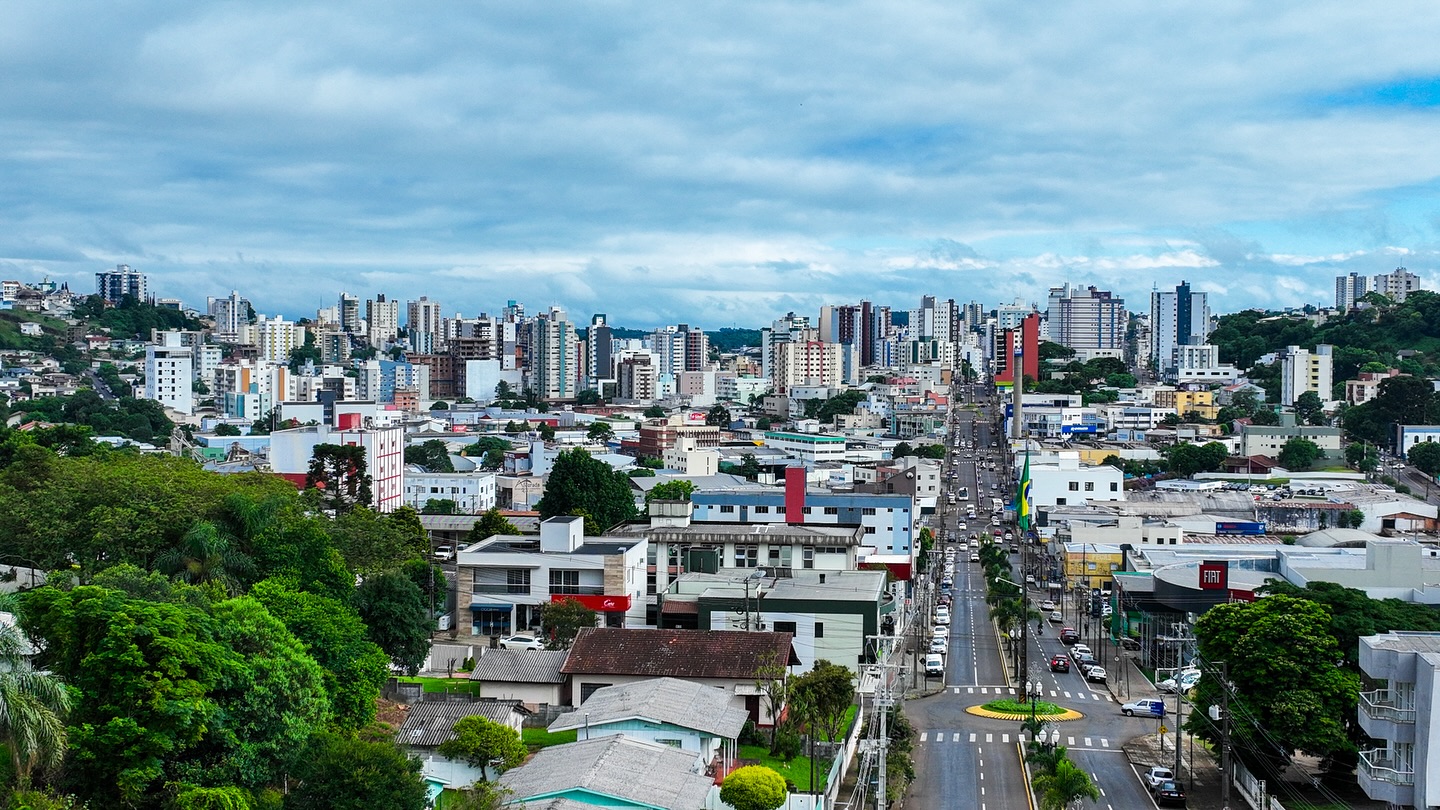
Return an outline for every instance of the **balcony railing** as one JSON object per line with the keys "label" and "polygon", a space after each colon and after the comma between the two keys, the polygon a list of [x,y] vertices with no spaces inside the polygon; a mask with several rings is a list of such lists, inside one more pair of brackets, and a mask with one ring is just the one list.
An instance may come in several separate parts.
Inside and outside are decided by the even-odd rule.
{"label": "balcony railing", "polygon": [[472,588],[473,593],[489,595],[527,595],[531,593],[532,586],[527,584],[508,585],[504,584],[485,584],[475,583]]}
{"label": "balcony railing", "polygon": [[1359,751],[1359,758],[1361,769],[1368,777],[1374,780],[1387,782],[1398,785],[1413,785],[1414,781],[1413,770],[1401,770],[1396,767],[1399,763],[1392,757],[1388,756],[1386,749],[1373,749]]}
{"label": "balcony railing", "polygon": [[603,586],[581,586],[559,585],[553,585],[548,588],[551,595],[605,595],[605,591]]}
{"label": "balcony railing", "polygon": [[1402,708],[1396,705],[1396,701],[1388,688],[1360,693],[1360,705],[1363,711],[1372,718],[1404,723],[1414,723],[1416,719],[1416,710],[1412,708]]}

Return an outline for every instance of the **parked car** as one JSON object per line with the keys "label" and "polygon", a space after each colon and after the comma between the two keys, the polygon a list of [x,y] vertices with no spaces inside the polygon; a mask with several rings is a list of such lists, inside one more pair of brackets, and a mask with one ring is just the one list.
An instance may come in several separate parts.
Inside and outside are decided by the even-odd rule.
{"label": "parked car", "polygon": [[1186,802],[1185,793],[1177,781],[1164,781],[1154,788],[1152,792],[1157,804],[1163,806],[1175,806],[1184,807]]}
{"label": "parked car", "polygon": [[1105,683],[1107,679],[1107,673],[1101,666],[1091,666],[1084,670],[1084,677],[1087,682]]}
{"label": "parked car", "polygon": [[924,662],[926,677],[943,677],[945,673],[944,659],[941,654],[932,653],[926,656]]}
{"label": "parked car", "polygon": [[971,553],[969,559],[970,562],[975,563],[981,562],[978,553]]}
{"label": "parked car", "polygon": [[1072,648],[1072,654],[1086,653],[1090,653],[1093,651],[1088,646],[1082,643],[1076,643]]}
{"label": "parked car", "polygon": [[1141,649],[1141,644],[1139,640],[1128,636],[1121,639],[1121,645],[1124,650],[1137,651]]}
{"label": "parked car", "polygon": [[948,653],[948,639],[944,637],[931,637],[929,648],[929,653],[938,654],[943,654]]}
{"label": "parked car", "polygon": [[946,610],[944,611],[937,611],[935,618],[935,623],[938,625],[949,625],[951,622],[951,617],[949,612]]}
{"label": "parked car", "polygon": [[436,547],[433,555],[435,559],[446,561],[452,560],[455,556],[453,547],[449,545],[441,545]]}
{"label": "parked car", "polygon": [[1145,773],[1143,779],[1147,788],[1152,791],[1160,784],[1167,781],[1174,781],[1174,773],[1170,768],[1162,766],[1152,766]]}
{"label": "parked car", "polygon": [[1072,652],[1072,659],[1083,668],[1089,666],[1096,664],[1096,658],[1090,652]]}
{"label": "parked car", "polygon": [[1041,611],[1051,611],[1056,610],[1057,606],[1053,600],[1047,599],[1041,602],[1040,607]]}
{"label": "parked car", "polygon": [[1174,676],[1156,683],[1156,687],[1162,691],[1169,693],[1182,692],[1187,692],[1197,684],[1201,677],[1201,673],[1196,670],[1185,670]]}
{"label": "parked car", "polygon": [[498,646],[503,649],[522,650],[543,650],[545,646],[542,641],[532,636],[517,635],[501,639]]}
{"label": "parked car", "polygon": [[1126,716],[1157,717],[1165,717],[1165,703],[1161,699],[1146,698],[1127,703],[1122,705],[1122,714]]}
{"label": "parked car", "polygon": [[1052,657],[1049,663],[1049,667],[1052,672],[1057,672],[1068,673],[1070,670],[1070,661],[1065,655],[1057,655]]}

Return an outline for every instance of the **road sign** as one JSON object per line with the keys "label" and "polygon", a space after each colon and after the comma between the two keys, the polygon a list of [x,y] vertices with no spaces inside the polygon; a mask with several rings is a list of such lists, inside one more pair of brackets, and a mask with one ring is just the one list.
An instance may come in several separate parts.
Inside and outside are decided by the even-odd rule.
{"label": "road sign", "polygon": [[1168,733],[1168,729],[1164,724],[1160,725],[1158,733],[1162,736]]}

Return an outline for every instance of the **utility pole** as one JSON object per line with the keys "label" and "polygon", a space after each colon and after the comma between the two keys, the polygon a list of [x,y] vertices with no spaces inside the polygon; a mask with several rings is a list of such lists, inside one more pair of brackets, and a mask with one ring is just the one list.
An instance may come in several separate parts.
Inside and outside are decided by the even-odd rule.
{"label": "utility pole", "polygon": [[1232,779],[1230,762],[1231,750],[1230,742],[1231,724],[1231,715],[1228,707],[1229,699],[1228,662],[1216,662],[1220,669],[1221,683],[1221,701],[1220,714],[1222,738],[1221,791],[1221,810],[1229,810],[1230,804],[1230,792]]}
{"label": "utility pole", "polygon": [[882,666],[882,680],[877,686],[875,704],[878,726],[878,739],[874,743],[878,751],[878,766],[875,810],[886,810],[888,749],[888,711],[894,702],[890,687],[889,664]]}
{"label": "utility pole", "polygon": [[[1179,682],[1179,671],[1177,668],[1175,677],[1177,700],[1175,738],[1175,761],[1174,772],[1178,783],[1182,778],[1182,731],[1183,721],[1182,714],[1184,703],[1184,694]],[[1185,785],[1189,788],[1189,780]]]}

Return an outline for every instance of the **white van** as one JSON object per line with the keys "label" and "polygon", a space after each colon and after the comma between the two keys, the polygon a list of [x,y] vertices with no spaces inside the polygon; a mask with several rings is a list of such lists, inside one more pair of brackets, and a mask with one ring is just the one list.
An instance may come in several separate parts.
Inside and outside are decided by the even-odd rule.
{"label": "white van", "polygon": [[945,669],[943,656],[939,654],[927,654],[924,660],[925,672],[927,677],[943,677],[945,673]]}

